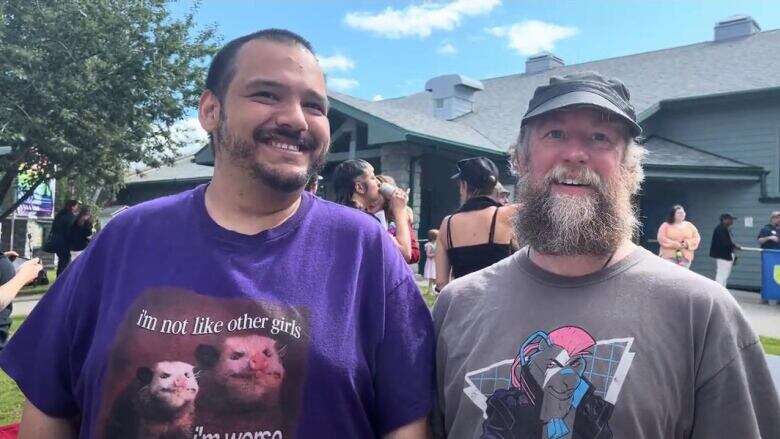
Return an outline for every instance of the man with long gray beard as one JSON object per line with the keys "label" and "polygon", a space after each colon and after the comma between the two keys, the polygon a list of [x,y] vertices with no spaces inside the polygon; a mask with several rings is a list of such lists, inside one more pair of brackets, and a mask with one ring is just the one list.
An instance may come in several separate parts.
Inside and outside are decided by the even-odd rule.
{"label": "man with long gray beard", "polygon": [[520,176],[516,194],[522,207],[516,222],[516,234],[528,246],[497,264],[454,281],[445,288],[433,311],[437,340],[438,407],[432,418],[437,436],[529,439],[600,438],[780,438],[780,405],[758,340],[732,297],[719,284],[667,262],[631,242],[638,223],[631,200],[643,181],[642,159],[646,151],[633,140],[642,133],[623,83],[590,72],[551,78],[549,85],[538,87],[523,118],[513,160]]}

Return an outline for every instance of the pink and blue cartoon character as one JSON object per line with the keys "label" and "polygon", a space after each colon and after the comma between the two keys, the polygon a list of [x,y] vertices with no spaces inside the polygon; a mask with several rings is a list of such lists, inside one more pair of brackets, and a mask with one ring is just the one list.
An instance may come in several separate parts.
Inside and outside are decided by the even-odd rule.
{"label": "pink and blue cartoon character", "polygon": [[586,359],[595,345],[595,341],[584,329],[574,326],[564,326],[548,333],[541,331],[531,334],[521,346],[511,370],[511,388],[494,392],[488,400],[487,419],[483,425],[483,438],[596,439],[604,439],[613,437],[608,422],[614,407],[594,393],[594,388],[584,375],[586,368]]}

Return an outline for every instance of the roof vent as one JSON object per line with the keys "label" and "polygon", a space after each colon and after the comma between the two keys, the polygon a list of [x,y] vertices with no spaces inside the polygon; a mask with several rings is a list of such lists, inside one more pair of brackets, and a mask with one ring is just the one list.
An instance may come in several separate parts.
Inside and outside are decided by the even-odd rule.
{"label": "roof vent", "polygon": [[482,82],[460,75],[452,74],[435,77],[427,81],[425,85],[425,91],[432,92],[433,112],[435,117],[444,120],[451,120],[473,111],[474,97],[475,92],[485,89]]}
{"label": "roof vent", "polygon": [[542,52],[531,56],[526,60],[525,67],[525,74],[534,74],[555,68],[564,66],[565,64],[562,59],[549,52]]}
{"label": "roof vent", "polygon": [[724,20],[717,22],[714,28],[714,40],[719,41],[748,36],[761,31],[761,29],[757,22],[751,17],[747,15],[735,15]]}

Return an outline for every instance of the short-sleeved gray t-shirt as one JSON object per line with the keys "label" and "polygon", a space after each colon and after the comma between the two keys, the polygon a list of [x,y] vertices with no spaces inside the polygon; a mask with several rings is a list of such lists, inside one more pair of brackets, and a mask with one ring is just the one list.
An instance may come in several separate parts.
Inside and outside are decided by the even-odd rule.
{"label": "short-sleeved gray t-shirt", "polygon": [[759,342],[733,298],[717,283],[663,260],[641,248],[606,269],[581,277],[565,277],[546,272],[530,261],[527,248],[490,267],[452,282],[444,291],[434,309],[437,342],[438,406],[432,421],[437,435],[455,438],[541,438],[548,439],[587,438],[780,438],[780,404]]}

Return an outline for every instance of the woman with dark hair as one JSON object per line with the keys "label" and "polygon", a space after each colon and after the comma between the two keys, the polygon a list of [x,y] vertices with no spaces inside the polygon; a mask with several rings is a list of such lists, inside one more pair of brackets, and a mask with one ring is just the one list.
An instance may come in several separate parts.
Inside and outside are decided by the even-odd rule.
{"label": "woman with dark hair", "polygon": [[690,222],[685,220],[687,214],[681,205],[674,205],[670,210],[665,221],[659,228],[657,237],[660,245],[660,252],[659,256],[685,268],[689,268],[694,258],[694,252],[698,248],[701,239],[697,228]]}
{"label": "woman with dark hair", "polygon": [[[379,191],[380,183],[374,174],[374,169],[369,163],[361,159],[351,159],[341,163],[335,168],[331,177],[331,183],[336,196],[335,201],[339,204],[358,209],[372,215],[381,209],[386,203],[398,224],[409,224],[408,214],[406,210],[407,196],[404,191],[397,188],[387,200]],[[409,227],[397,227],[394,240],[407,264],[412,258],[411,232]]]}
{"label": "woman with dark hair", "polygon": [[51,248],[58,258],[57,277],[63,272],[71,260],[70,248],[69,247],[68,236],[70,229],[75,221],[78,210],[79,201],[71,199],[67,201],[54,217],[50,234]]}
{"label": "woman with dark hair", "polygon": [[439,229],[436,257],[437,290],[443,288],[450,280],[489,266],[512,254],[516,248],[513,238],[513,219],[519,209],[515,204],[503,205],[491,197],[498,182],[498,168],[490,159],[483,157],[477,157],[462,160],[457,163],[458,171],[452,178],[458,180],[462,206],[452,215],[445,217]]}
{"label": "woman with dark hair", "polygon": [[87,207],[82,207],[68,233],[68,241],[71,254],[71,259],[75,259],[87,246],[93,231],[93,221],[90,209]]}

